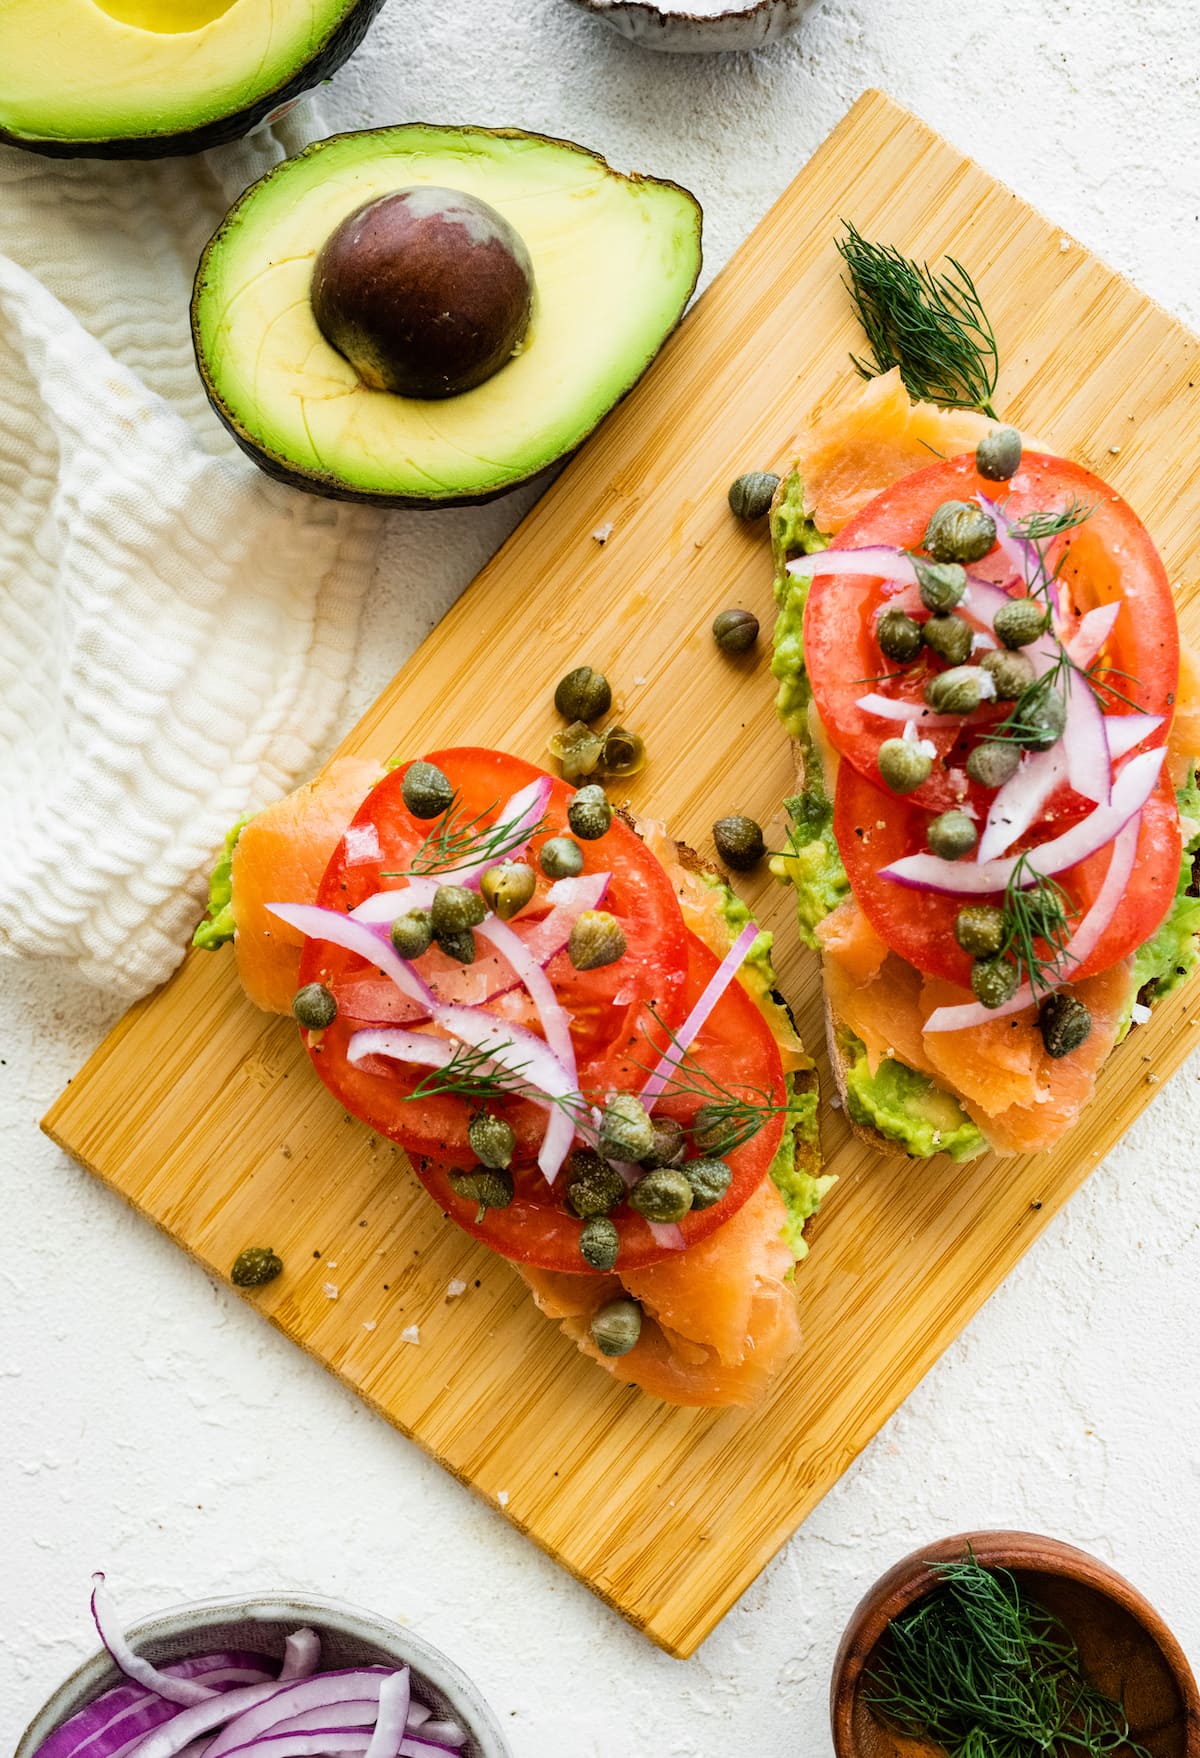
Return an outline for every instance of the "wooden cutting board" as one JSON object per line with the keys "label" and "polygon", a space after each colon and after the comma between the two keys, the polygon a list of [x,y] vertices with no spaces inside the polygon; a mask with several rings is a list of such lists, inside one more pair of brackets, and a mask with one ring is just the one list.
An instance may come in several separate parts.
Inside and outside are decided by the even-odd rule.
{"label": "wooden cutting board", "polygon": [[[291,1024],[258,1015],[240,996],[230,955],[198,955],[119,1025],[44,1120],[51,1136],[221,1277],[247,1243],[275,1246],[287,1273],[252,1299],[262,1312],[664,1648],[688,1656],[951,1341],[1200,1037],[1200,997],[1184,989],[1110,1061],[1096,1102],[1060,1151],[1028,1161],[914,1165],[865,1151],[831,1109],[821,1119],[828,1164],[840,1180],[811,1232],[812,1254],[797,1276],[805,1350],[764,1407],[750,1414],[674,1411],[606,1378],[540,1317],[510,1269],[445,1223],[416,1184],[398,1150],[344,1115],[310,1072]],[[745,467],[785,467],[808,412],[854,386],[847,351],[861,346],[831,242],[841,218],[918,256],[953,252],[971,267],[1002,343],[1001,410],[1114,482],[1145,518],[1163,550],[1188,634],[1199,640],[1200,343],[1143,296],[886,97],[868,92],[836,129],[694,309],[637,391],[610,417],[347,739],[342,751],[410,754],[455,743],[495,744],[537,761],[556,722],[549,699],[560,673],[587,659],[615,680],[621,716],[646,735],[652,762],[631,793],[703,850],[716,816],[742,809],[775,826],[791,779],[786,741],[774,717],[766,640],[745,663],[718,656],[707,630],[717,609],[749,605],[770,629],[772,581],[765,537],[729,516],[724,490]],[[816,960],[798,944],[788,895],[757,874],[742,887],[762,922],[776,928],[780,972],[810,1047],[822,1045]]]}

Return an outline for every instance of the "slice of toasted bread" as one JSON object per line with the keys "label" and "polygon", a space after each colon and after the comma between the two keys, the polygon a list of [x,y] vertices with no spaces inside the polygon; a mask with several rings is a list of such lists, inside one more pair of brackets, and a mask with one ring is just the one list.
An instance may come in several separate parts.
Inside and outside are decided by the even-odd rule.
{"label": "slice of toasted bread", "polygon": [[874,1126],[861,1124],[854,1120],[849,1109],[847,1081],[848,1059],[839,1041],[842,1023],[835,1014],[827,995],[824,1000],[826,1038],[830,1065],[846,1120],[851,1131],[859,1140],[874,1150],[891,1156],[910,1157],[904,1145],[888,1136]]}

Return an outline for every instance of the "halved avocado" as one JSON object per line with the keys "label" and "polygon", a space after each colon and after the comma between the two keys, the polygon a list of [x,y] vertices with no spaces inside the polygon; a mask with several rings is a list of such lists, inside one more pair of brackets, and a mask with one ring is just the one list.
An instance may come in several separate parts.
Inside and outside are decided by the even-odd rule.
{"label": "halved avocado", "polygon": [[[196,280],[191,319],[198,364],[212,405],[246,451],[265,471],[295,486],[330,496],[387,505],[435,506],[485,501],[542,471],[576,447],[642,374],[680,318],[694,288],[701,264],[701,212],[693,196],[673,183],[616,173],[603,159],[572,143],[515,131],[411,125],[333,136],[277,167],[241,197],[203,253]],[[419,398],[369,384],[319,328],[313,305],[314,271],[333,235],[356,234],[355,216],[402,191],[415,191],[427,207],[436,191],[447,207],[455,191],[514,231],[532,268],[532,313],[522,340],[486,381],[458,393]],[[448,264],[445,319],[456,318],[456,276],[470,261]],[[402,301],[406,268],[402,257],[389,270]],[[378,261],[372,256],[361,279],[372,285]]]}
{"label": "halved avocado", "polygon": [[305,4],[281,4],[279,0],[0,0],[0,141],[57,157],[153,158],[202,151],[237,139],[331,76],[360,44],[384,0],[305,0]]}

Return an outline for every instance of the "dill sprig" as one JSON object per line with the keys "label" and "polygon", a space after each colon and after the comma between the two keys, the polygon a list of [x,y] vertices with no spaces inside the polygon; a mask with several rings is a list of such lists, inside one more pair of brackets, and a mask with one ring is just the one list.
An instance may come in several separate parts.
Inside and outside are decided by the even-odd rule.
{"label": "dill sprig", "polygon": [[526,1064],[507,1067],[495,1061],[497,1056],[515,1047],[512,1039],[505,1039],[483,1048],[459,1043],[448,1062],[424,1075],[407,1097],[409,1101],[449,1095],[469,1100],[478,1107],[508,1099],[532,1098],[543,1103],[553,1103],[576,1117],[578,1127],[585,1127],[588,1121],[589,1102],[582,1092],[552,1096],[525,1078]]}
{"label": "dill sprig", "polygon": [[905,386],[912,396],[952,408],[974,408],[998,420],[993,401],[998,373],[998,351],[994,333],[969,272],[955,258],[947,258],[949,272],[938,274],[925,265],[904,257],[895,247],[869,242],[848,222],[845,237],[836,242],[850,277],[844,280],[872,351],[869,360],[850,356],[861,377],[871,378],[898,366]]}
{"label": "dill sprig", "polygon": [[1086,522],[1094,512],[1094,505],[1084,502],[1074,495],[1065,507],[1055,512],[1032,511],[1022,520],[1012,522],[1011,531],[1013,535],[1035,544],[1047,543]]}
{"label": "dill sprig", "polygon": [[1103,1695],[1088,1679],[1071,1635],[1052,1613],[1025,1594],[1009,1570],[983,1568],[969,1549],[961,1561],[934,1566],[940,1584],[891,1623],[880,1653],[866,1679],[865,1701],[879,1721],[909,1738],[933,1740],[954,1758],[1151,1758],[1145,1747],[1135,1741],[1123,1705]]}
{"label": "dill sprig", "polygon": [[475,864],[480,861],[498,862],[546,827],[544,817],[530,828],[520,815],[494,823],[486,823],[489,813],[495,811],[497,802],[468,818],[461,806],[455,801],[421,842],[414,854],[410,868],[382,873],[382,877],[415,877]]}
{"label": "dill sprig", "polygon": [[[803,1096],[790,1095],[783,1101],[776,1100],[769,1090],[750,1083],[723,1084],[706,1069],[689,1049],[680,1047],[678,1037],[650,1004],[649,1012],[677,1052],[674,1070],[661,1090],[661,1097],[696,1097],[702,1102],[691,1124],[691,1133],[703,1139],[696,1142],[704,1154],[718,1157],[732,1152],[754,1138],[774,1116],[800,1116],[806,1107]],[[652,1065],[638,1064],[650,1074]]]}
{"label": "dill sprig", "polygon": [[[1070,923],[1079,913],[1068,893],[1056,880],[1039,872],[1027,853],[1017,859],[1006,888],[1003,907],[1007,926],[1007,939],[1000,955],[1014,960],[1019,978],[1026,977],[1035,997],[1061,981],[1064,967],[1074,957],[1068,950]],[[1050,948],[1050,957],[1043,957],[1036,948],[1039,941]]]}

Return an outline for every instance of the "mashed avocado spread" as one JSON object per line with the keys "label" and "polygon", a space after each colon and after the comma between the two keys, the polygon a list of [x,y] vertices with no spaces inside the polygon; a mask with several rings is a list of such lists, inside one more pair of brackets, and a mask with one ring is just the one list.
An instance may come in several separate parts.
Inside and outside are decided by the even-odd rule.
{"label": "mashed avocado spread", "polygon": [[255,814],[249,813],[238,820],[229,831],[210,875],[209,892],[206,915],[193,934],[192,945],[213,952],[233,939],[235,928],[232,903],[232,861],[234,850],[242,830]]}
{"label": "mashed avocado spread", "polygon": [[[769,1171],[788,1212],[782,1235],[797,1262],[807,1254],[808,1246],[803,1237],[803,1228],[836,1178],[815,1171],[820,1164],[817,1116],[818,1090],[796,1090],[796,1073],[788,1072],[785,1077],[789,1108],[785,1128]],[[772,959],[773,934],[765,930],[758,935],[740,972],[740,979],[753,996],[776,1035],[786,1042],[796,1036],[789,1012],[779,996]],[[717,876],[702,875],[705,884],[715,893],[720,915],[734,939],[752,918],[746,904]]]}
{"label": "mashed avocado spread", "polygon": [[909,1154],[923,1159],[943,1152],[960,1163],[986,1150],[986,1140],[955,1098],[924,1075],[891,1058],[884,1058],[872,1076],[864,1044],[846,1029],[838,1034],[838,1045],[846,1060],[846,1089],[848,1114],[854,1123],[874,1129],[902,1145]]}
{"label": "mashed avocado spread", "polygon": [[784,803],[791,821],[787,851],[772,858],[771,867],[776,877],[795,888],[800,934],[807,945],[817,950],[816,925],[848,895],[849,884],[832,829],[832,802],[827,784],[823,754],[813,734],[810,711],[811,691],[804,662],[803,619],[811,579],[789,575],[787,564],[799,555],[816,553],[828,546],[829,540],[819,532],[804,509],[803,485],[795,471],[784,482],[770,516],[777,608],[772,670],[779,683],[776,705],[782,721],[803,752],[805,789]]}

